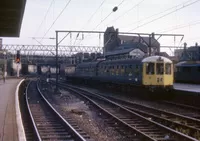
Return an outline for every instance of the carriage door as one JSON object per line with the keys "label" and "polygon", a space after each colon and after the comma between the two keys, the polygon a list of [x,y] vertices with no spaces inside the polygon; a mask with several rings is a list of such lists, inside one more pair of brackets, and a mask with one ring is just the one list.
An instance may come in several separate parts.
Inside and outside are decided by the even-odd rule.
{"label": "carriage door", "polygon": [[155,85],[156,80],[155,73],[155,69],[156,71],[155,66],[156,66],[154,62],[147,62],[143,63],[143,77],[142,82],[143,80],[143,85]]}

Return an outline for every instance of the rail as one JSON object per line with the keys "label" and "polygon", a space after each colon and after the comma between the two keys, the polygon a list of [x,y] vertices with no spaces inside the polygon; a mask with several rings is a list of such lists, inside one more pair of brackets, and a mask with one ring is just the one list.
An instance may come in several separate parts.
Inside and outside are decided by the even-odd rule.
{"label": "rail", "polygon": [[74,133],[74,135],[76,138],[77,139],[80,141],[85,141],[87,140],[83,138],[70,124],[58,113],[55,109],[48,101],[44,96],[40,90],[39,87],[39,79],[37,82],[37,89],[42,97],[48,105],[56,114],[62,121],[67,127],[70,131],[73,135]]}
{"label": "rail", "polygon": [[186,140],[189,141],[197,141],[197,140],[191,137],[181,133],[163,125],[153,121],[149,120],[146,118],[142,116],[137,113],[130,110],[112,101],[106,98],[93,93],[87,91],[79,88],[77,87],[67,85],[63,85],[59,84],[60,86],[61,87],[69,89],[75,92],[83,97],[87,99],[100,108],[106,112],[111,115],[120,122],[125,124],[130,128],[134,130],[141,135],[142,135],[149,139],[150,140],[156,140],[147,134],[149,133],[142,132],[136,128],[134,128],[128,124],[128,126],[126,123],[128,122],[125,122],[117,117],[112,115],[112,114],[107,111],[97,104],[94,100],[90,99],[91,97],[95,98],[94,97],[104,101],[108,102],[116,107],[117,107],[128,113],[138,117],[139,118],[147,122],[148,121],[147,125],[149,123],[158,127],[161,128],[161,129],[171,133],[172,134],[176,136],[180,139]]}
{"label": "rail", "polygon": [[34,129],[35,135],[36,133],[36,139],[37,137],[38,141],[42,141],[42,139],[41,138],[38,130],[35,122],[31,111],[30,108],[28,100],[28,89],[30,85],[32,82],[33,81],[30,81],[27,86],[26,91],[26,95],[25,100],[26,98],[26,103],[30,117],[31,117],[31,119]]}
{"label": "rail", "polygon": [[[62,139],[66,138],[70,140],[73,139],[77,141],[86,141],[86,139],[81,136],[63,117],[58,113],[48,101],[43,95],[39,88],[39,84],[38,86],[39,80],[36,82],[30,81],[26,89],[26,101],[28,108],[29,113],[34,127],[35,135],[36,135],[38,140],[41,141],[41,140],[46,137],[43,136],[48,135],[48,138],[54,137]],[[44,113],[45,116],[45,112],[47,112],[49,115],[45,117],[54,119],[54,121],[49,121],[47,118],[46,120],[45,118],[46,123],[50,122],[52,123],[48,123],[54,128],[57,129],[59,125],[59,127],[58,131],[60,132],[62,132],[55,136],[54,134],[50,135],[51,134],[42,130],[40,125],[36,124],[39,123],[38,120],[38,118],[37,117]],[[32,83],[36,83],[36,90],[38,93],[38,97],[40,94],[40,100],[39,102],[38,100],[36,105],[32,105],[32,109],[30,106],[29,100],[31,100],[31,98],[28,98],[28,90],[31,84]],[[38,108],[42,108],[42,110],[38,110]],[[42,111],[45,109],[49,109],[46,111]],[[37,108],[37,105],[41,105],[39,106]],[[55,120],[55,119],[59,119],[60,120]],[[62,138],[58,137],[61,136],[62,136]],[[44,119],[40,119],[42,120],[44,120]],[[54,130],[53,134],[55,132]],[[62,131],[59,130],[61,129]],[[35,114],[35,118],[34,116]],[[45,107],[47,108],[44,108]],[[41,122],[40,120],[39,121]]]}

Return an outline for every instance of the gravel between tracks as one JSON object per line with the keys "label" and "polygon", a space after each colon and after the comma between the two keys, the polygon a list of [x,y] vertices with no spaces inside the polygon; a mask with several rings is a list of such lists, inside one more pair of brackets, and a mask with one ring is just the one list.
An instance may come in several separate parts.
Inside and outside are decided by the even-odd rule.
{"label": "gravel between tracks", "polygon": [[48,99],[59,112],[62,116],[67,117],[69,117],[74,120],[81,129],[87,133],[90,137],[96,141],[127,141],[132,140],[125,137],[120,133],[113,128],[108,125],[100,113],[95,109],[94,108],[78,98],[71,93],[65,90],[60,90],[61,94],[53,95],[53,92],[54,86],[46,85],[42,85],[42,90],[45,95]]}

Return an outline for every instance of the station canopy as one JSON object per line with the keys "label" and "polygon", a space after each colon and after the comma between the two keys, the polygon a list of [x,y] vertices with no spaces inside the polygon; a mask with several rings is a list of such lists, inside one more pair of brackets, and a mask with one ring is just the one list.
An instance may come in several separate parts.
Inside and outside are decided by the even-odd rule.
{"label": "station canopy", "polygon": [[0,0],[0,37],[19,37],[20,33],[21,26],[24,13],[25,6],[26,2],[26,0]]}

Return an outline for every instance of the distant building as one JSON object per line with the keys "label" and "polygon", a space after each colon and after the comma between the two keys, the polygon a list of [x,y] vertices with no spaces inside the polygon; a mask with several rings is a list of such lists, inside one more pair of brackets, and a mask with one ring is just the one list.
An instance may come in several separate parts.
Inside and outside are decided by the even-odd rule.
{"label": "distant building", "polygon": [[117,60],[126,59],[141,58],[145,58],[143,57],[147,54],[145,52],[138,48],[128,48],[130,49],[116,50],[112,52],[108,52],[106,55],[106,59],[111,60]]}
{"label": "distant building", "polygon": [[188,48],[186,48],[186,44],[185,44],[183,52],[180,58],[180,61],[200,61],[200,46],[198,46],[197,42],[195,46],[192,46]]}
{"label": "distant building", "polygon": [[[103,50],[104,54],[107,54],[107,52],[111,52],[117,50],[123,46],[130,46],[127,48],[135,48],[135,44],[138,43],[142,46],[144,45],[146,49],[144,49],[148,51],[146,52],[149,53],[151,52],[151,55],[153,55],[158,52],[160,52],[160,43],[154,38],[154,34],[153,33],[150,41],[150,37],[140,36],[121,35],[119,35],[118,30],[118,29],[115,30],[113,26],[107,28],[104,34],[104,45]],[[142,43],[143,45],[141,45]],[[150,49],[151,47],[151,50]]]}
{"label": "distant building", "polygon": [[101,53],[79,53],[75,54],[70,57],[68,57],[67,62],[69,64],[78,64],[84,62],[86,62],[94,60],[102,55]]}

